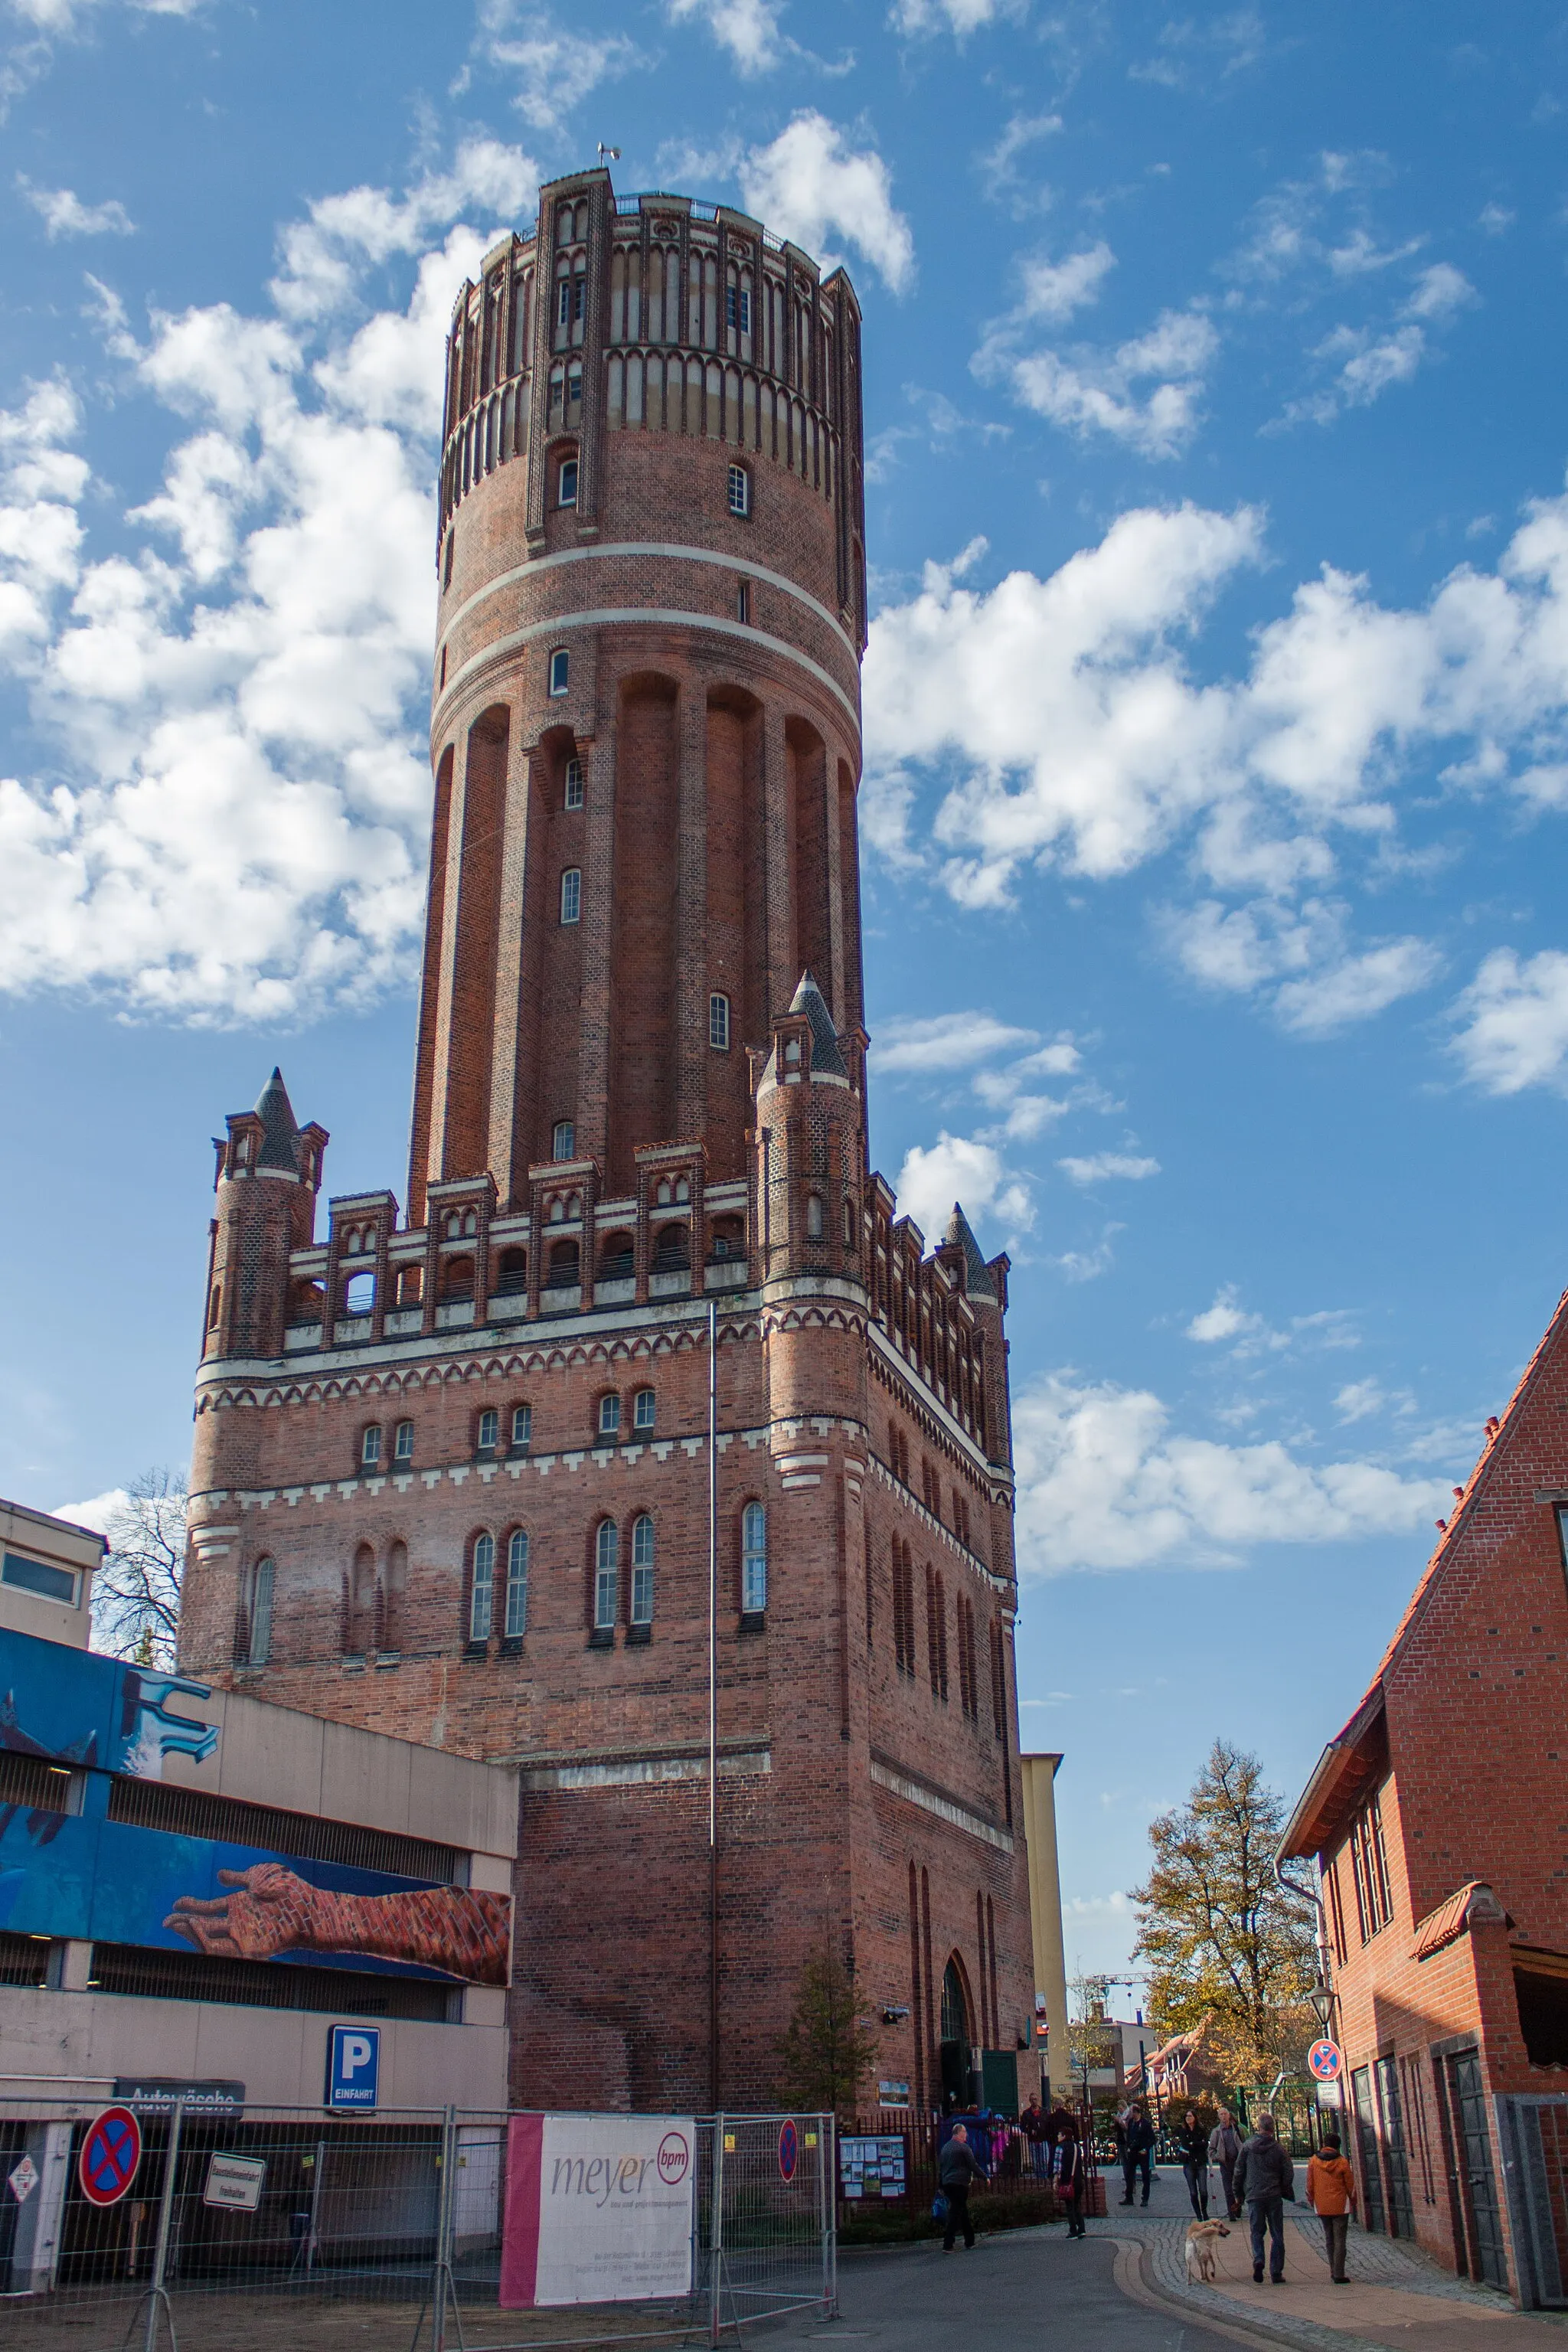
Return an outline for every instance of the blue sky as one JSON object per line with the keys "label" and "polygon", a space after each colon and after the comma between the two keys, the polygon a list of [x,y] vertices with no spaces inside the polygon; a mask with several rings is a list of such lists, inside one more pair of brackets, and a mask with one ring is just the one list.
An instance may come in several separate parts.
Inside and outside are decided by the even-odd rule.
{"label": "blue sky", "polygon": [[863,803],[874,1155],[929,1230],[958,1192],[987,1246],[1012,1254],[1026,1740],[1059,1749],[1068,1953],[1090,1969],[1124,1967],[1150,1811],[1179,1798],[1216,1732],[1255,1746],[1290,1792],[1359,1694],[1490,1412],[1501,1408],[1568,1273],[1560,1212],[1568,976],[1558,905],[1568,793],[1567,21],[1561,11],[1422,5],[1200,8],[985,0],[662,0],[562,11],[183,0],[0,0],[0,1062],[8,1214],[0,1244],[0,1491],[58,1507],[184,1456],[214,1130],[282,1058],[298,1112],[331,1129],[331,1190],[402,1181],[428,781],[419,743],[433,614],[431,502],[441,337],[455,285],[545,178],[619,144],[616,184],[726,198],[850,268],[864,304],[873,595]]}

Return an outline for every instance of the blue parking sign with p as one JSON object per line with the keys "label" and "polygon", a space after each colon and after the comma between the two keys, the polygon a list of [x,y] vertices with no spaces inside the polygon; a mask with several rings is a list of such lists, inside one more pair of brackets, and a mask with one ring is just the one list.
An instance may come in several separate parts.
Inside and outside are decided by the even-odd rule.
{"label": "blue parking sign with p", "polygon": [[330,2028],[325,2105],[331,2109],[374,2110],[377,2103],[380,2030],[371,2026],[335,2024]]}

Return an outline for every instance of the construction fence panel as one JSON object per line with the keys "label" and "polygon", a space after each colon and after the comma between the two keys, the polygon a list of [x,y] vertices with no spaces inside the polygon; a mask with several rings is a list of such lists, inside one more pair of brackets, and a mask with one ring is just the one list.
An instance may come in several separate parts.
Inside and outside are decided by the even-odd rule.
{"label": "construction fence panel", "polygon": [[1568,2309],[1568,2095],[1508,2096],[1497,2099],[1499,2135],[1515,2259],[1515,2275],[1519,2299],[1525,2308]]}
{"label": "construction fence panel", "polygon": [[[546,2310],[503,2310],[500,2303],[510,2115],[447,2109],[336,2116],[316,2110],[141,2107],[134,2113],[139,2148],[119,2126],[94,2135],[100,2102],[28,2099],[0,2123],[0,2340],[13,2352],[361,2352],[370,2334],[382,2352],[504,2351],[557,2343],[716,2342],[749,2320],[804,2307],[833,2308],[832,2118],[700,2118],[693,2175],[691,2292],[680,2297]],[[101,2201],[130,2168],[123,2194]]]}

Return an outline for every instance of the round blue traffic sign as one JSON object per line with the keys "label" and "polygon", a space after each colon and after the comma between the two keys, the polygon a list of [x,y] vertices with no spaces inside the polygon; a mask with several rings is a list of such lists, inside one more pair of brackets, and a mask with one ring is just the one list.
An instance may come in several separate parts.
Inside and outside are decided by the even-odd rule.
{"label": "round blue traffic sign", "polygon": [[79,2177],[84,2196],[94,2206],[106,2207],[116,2203],[128,2191],[139,2167],[142,2150],[141,2126],[132,2110],[117,2105],[102,2111],[87,2130],[79,2159]]}
{"label": "round blue traffic sign", "polygon": [[1337,2081],[1342,2070],[1342,2055],[1339,2047],[1333,2041],[1324,2038],[1312,2043],[1308,2054],[1308,2069],[1317,2081],[1328,2083]]}
{"label": "round blue traffic sign", "polygon": [[796,2126],[793,2119],[786,2119],[781,2126],[778,2140],[778,2164],[782,2179],[787,2183],[793,2180],[797,2167],[799,2153],[799,2140]]}

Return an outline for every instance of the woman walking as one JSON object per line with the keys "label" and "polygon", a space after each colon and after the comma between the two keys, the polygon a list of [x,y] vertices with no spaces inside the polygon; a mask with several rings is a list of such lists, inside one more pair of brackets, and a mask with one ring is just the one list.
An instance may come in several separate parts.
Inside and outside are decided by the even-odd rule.
{"label": "woman walking", "polygon": [[1074,2123],[1064,2116],[1054,2159],[1056,2190],[1066,2212],[1069,2238],[1081,2239],[1087,2235],[1084,2220],[1086,2177],[1083,2153]]}
{"label": "woman walking", "polygon": [[1217,2166],[1221,2178],[1227,2220],[1233,2222],[1239,2219],[1239,2210],[1234,2192],[1234,2175],[1242,2145],[1231,2110],[1221,2106],[1215,2129],[1210,2135],[1207,2152],[1209,2162]]}
{"label": "woman walking", "polygon": [[1200,2123],[1194,2110],[1190,2106],[1185,2110],[1175,2137],[1180,2159],[1194,2216],[1202,2221],[1208,2219],[1208,2178],[1209,2134]]}

